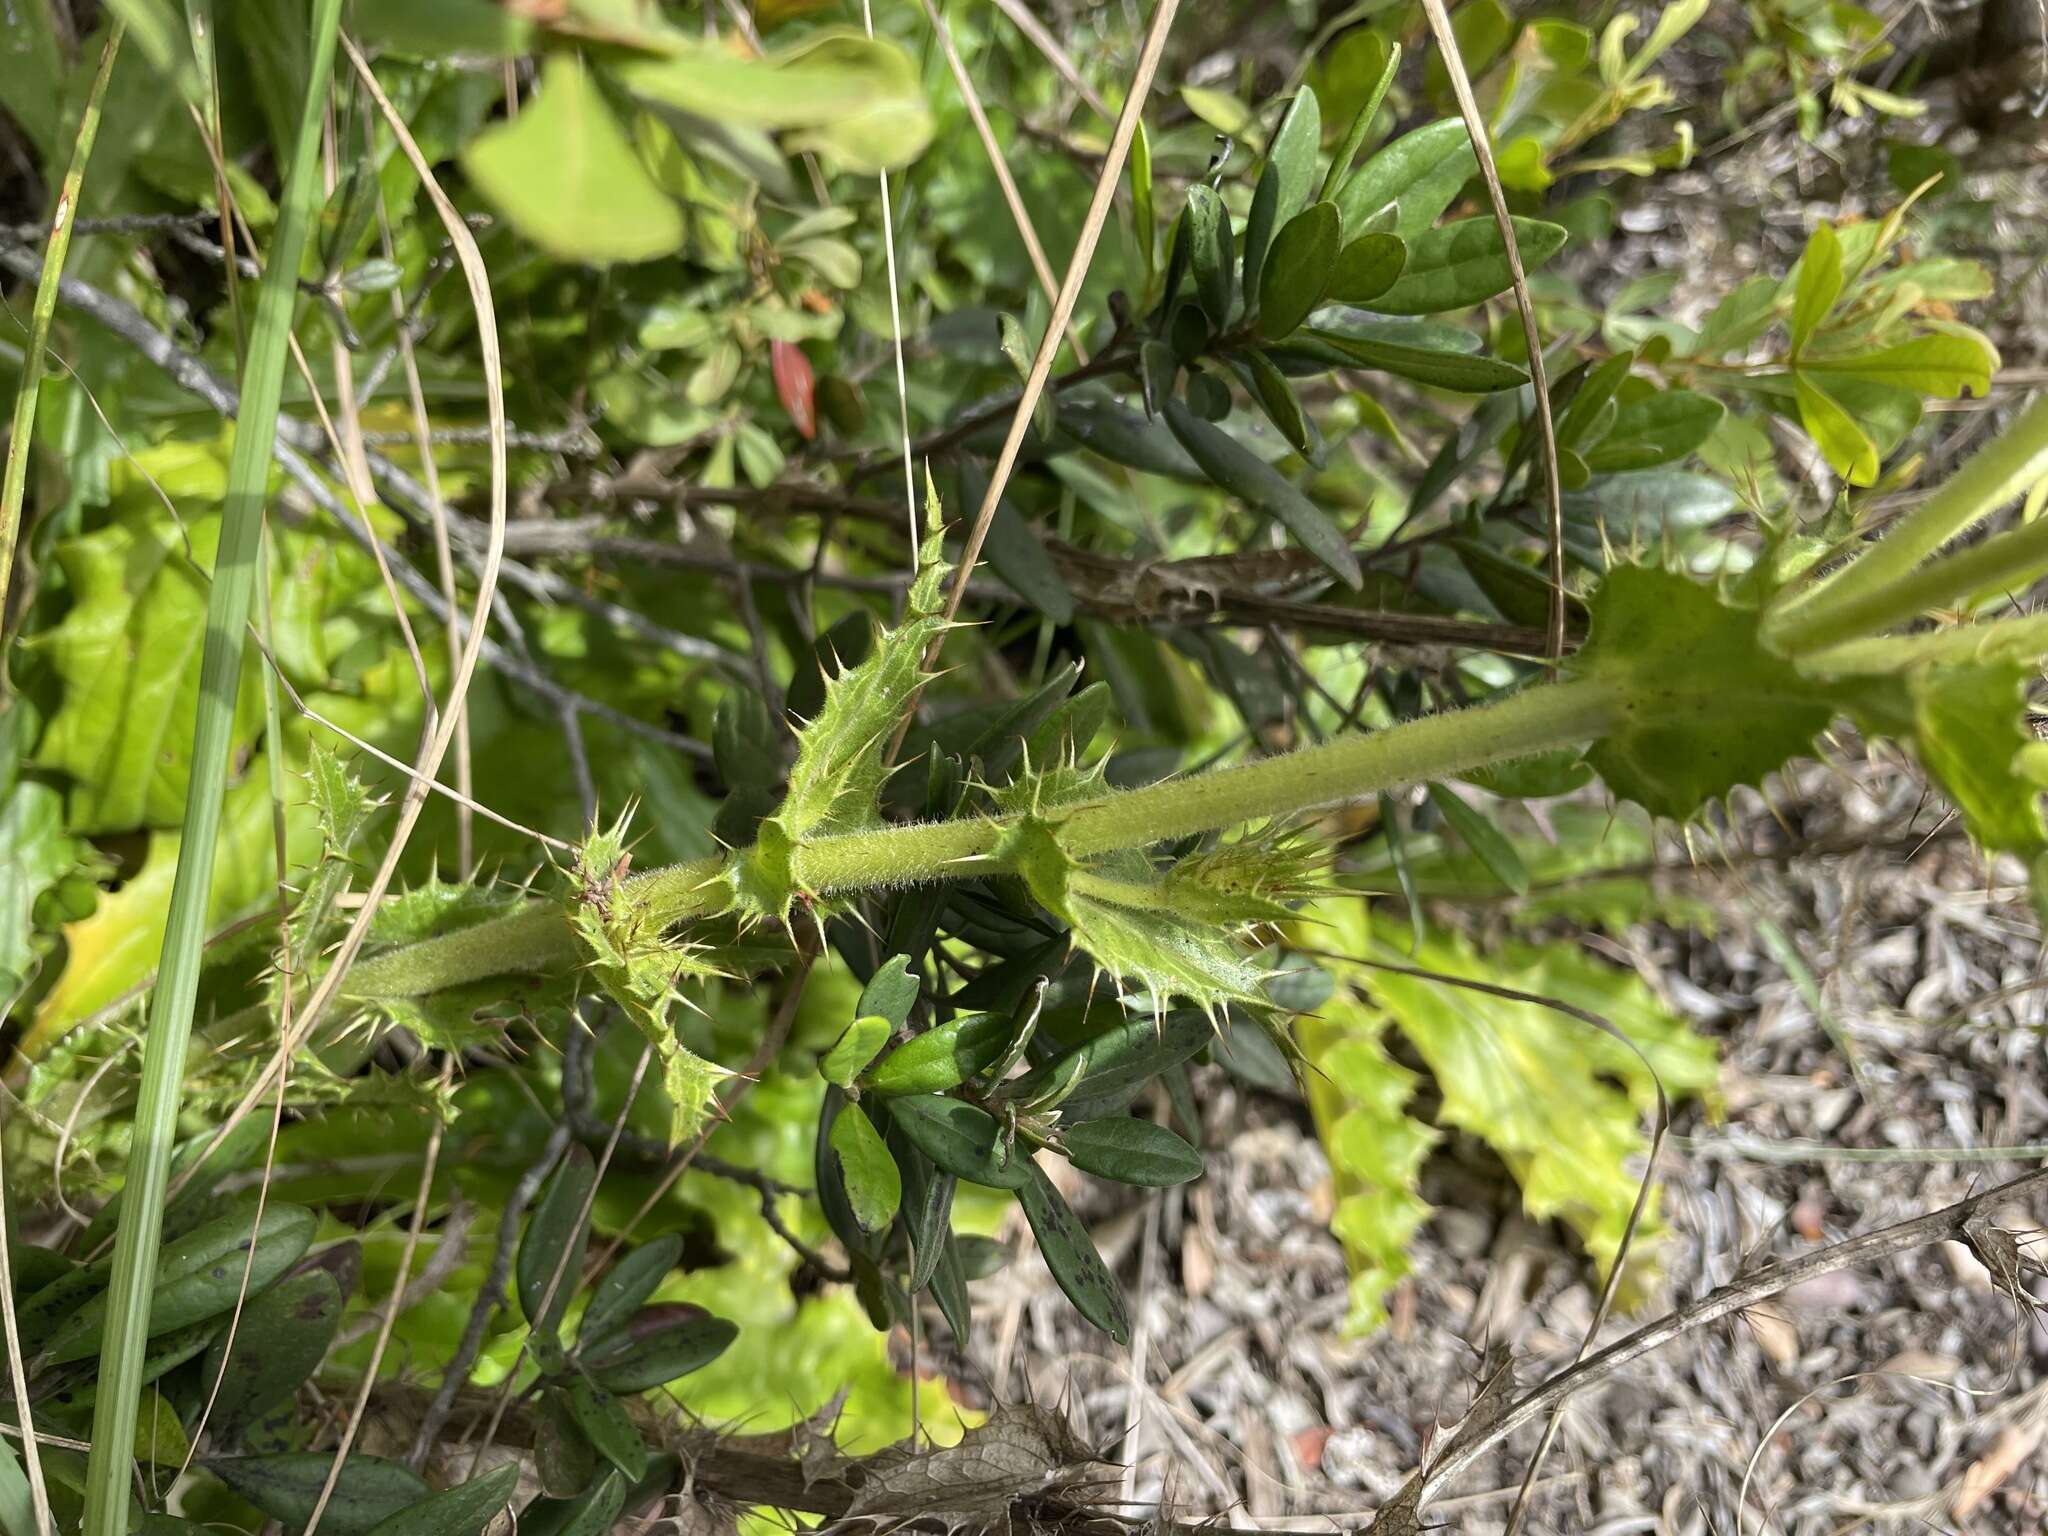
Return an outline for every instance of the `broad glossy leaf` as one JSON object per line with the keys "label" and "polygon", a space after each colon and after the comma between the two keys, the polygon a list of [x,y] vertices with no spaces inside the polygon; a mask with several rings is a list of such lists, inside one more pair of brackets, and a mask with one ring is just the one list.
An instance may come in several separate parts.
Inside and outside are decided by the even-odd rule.
{"label": "broad glossy leaf", "polygon": [[[314,1213],[302,1207],[273,1202],[266,1204],[259,1224],[252,1205],[243,1205],[209,1221],[160,1250],[152,1281],[149,1329],[153,1338],[228,1312],[243,1294],[246,1266],[248,1295],[257,1295],[300,1260],[316,1231]],[[82,1359],[98,1350],[106,1322],[107,1296],[103,1291],[84,1303],[56,1332],[46,1347],[57,1364]]]}
{"label": "broad glossy leaf", "polygon": [[914,1145],[944,1173],[995,1188],[1018,1188],[1028,1176],[1029,1154],[1005,1144],[1002,1126],[985,1111],[956,1099],[935,1095],[901,1097],[888,1101],[889,1115]]}
{"label": "broad glossy leaf", "polygon": [[1345,303],[1367,304],[1385,294],[1401,276],[1407,261],[1407,246],[1399,237],[1388,232],[1363,235],[1347,244],[1340,253],[1326,296],[1332,300]]}
{"label": "broad glossy leaf", "polygon": [[508,1504],[516,1491],[520,1469],[516,1462],[509,1462],[393,1514],[373,1528],[371,1536],[480,1536],[494,1517]]}
{"label": "broad glossy leaf", "polygon": [[1338,252],[1339,219],[1334,204],[1321,201],[1303,210],[1282,227],[1271,248],[1260,277],[1257,329],[1260,335],[1274,340],[1294,331],[1322,301],[1334,274]]}
{"label": "broad glossy leaf", "polygon": [[1726,410],[1719,401],[1684,389],[1670,389],[1647,395],[1621,406],[1602,440],[1584,453],[1589,469],[1598,474],[1650,468],[1684,458],[1707,440],[1722,421]]}
{"label": "broad glossy leaf", "polygon": [[893,1028],[903,1028],[917,999],[920,981],[910,968],[910,956],[897,954],[889,956],[865,985],[856,1006],[856,1014],[882,1017]]}
{"label": "broad glossy leaf", "polygon": [[215,1432],[231,1441],[241,1428],[291,1396],[320,1364],[339,1327],[343,1297],[334,1275],[323,1269],[313,1269],[282,1281],[245,1304],[234,1332],[232,1353],[223,1358],[227,1342],[225,1331],[208,1355],[203,1375],[209,1383],[218,1381],[211,1418]]}
{"label": "broad glossy leaf", "polygon": [[[200,1464],[251,1504],[292,1531],[301,1530],[311,1516],[333,1464],[332,1453],[309,1452],[208,1459]],[[431,1496],[432,1490],[419,1476],[400,1463],[354,1453],[344,1461],[317,1529],[341,1536],[366,1536],[391,1516]]]}
{"label": "broad glossy leaf", "polygon": [[1028,1177],[1017,1193],[1048,1269],[1081,1316],[1122,1344],[1129,1343],[1129,1320],[1122,1289],[1103,1261],[1082,1224],[1036,1164],[1028,1164]]}
{"label": "broad glossy leaf", "polygon": [[1234,296],[1235,270],[1230,216],[1214,190],[1199,183],[1188,191],[1184,226],[1197,298],[1213,327],[1220,329],[1229,324]]}
{"label": "broad glossy leaf", "polygon": [[660,56],[625,60],[613,66],[618,79],[636,96],[716,123],[782,131],[786,150],[816,150],[843,171],[871,175],[909,163],[927,146],[934,127],[914,62],[896,45],[841,27],[813,32],[800,43],[762,55],[733,43],[698,42],[682,34],[664,40]]}
{"label": "broad glossy leaf", "polygon": [[670,1233],[639,1245],[608,1269],[596,1287],[578,1325],[579,1348],[594,1345],[626,1324],[631,1315],[640,1308],[681,1261],[684,1243],[681,1235]]}
{"label": "broad glossy leaf", "polygon": [[1808,359],[1801,371],[1814,375],[1847,376],[1888,384],[1924,395],[1953,399],[1967,393],[1983,397],[1999,364],[1999,354],[1989,341],[1973,332],[1953,331],[1929,334],[1871,352],[1853,356]]}
{"label": "broad glossy leaf", "polygon": [[1365,340],[1312,329],[1293,337],[1293,345],[1316,344],[1310,355],[1334,365],[1379,371],[1461,393],[1490,393],[1518,388],[1529,381],[1526,371],[1498,359],[1387,342]]}
{"label": "broad glossy leaf", "polygon": [[1850,413],[1811,376],[1802,370],[1792,376],[1801,424],[1834,471],[1855,487],[1875,484],[1880,468],[1876,447]]}
{"label": "broad glossy leaf", "polygon": [[1802,352],[1816,330],[1831,312],[1842,294],[1844,283],[1843,260],[1840,242],[1832,226],[1824,222],[1815,227],[1799,264],[1790,325],[1792,354],[1796,357]]}
{"label": "broad glossy leaf", "polygon": [[1586,754],[1611,790],[1658,815],[1683,820],[1736,785],[1755,785],[1794,756],[1806,753],[1842,705],[1824,685],[1805,679],[1784,659],[1766,649],[1759,638],[1756,611],[1723,601],[1711,585],[1661,568],[1623,565],[1610,571],[1592,597],[1591,638],[1574,663],[1576,671],[1620,685],[1633,698],[1657,701],[1654,709],[1633,709]]}
{"label": "broad glossy leaf", "polygon": [[1273,468],[1258,459],[1234,439],[1170,400],[1164,411],[1170,429],[1202,470],[1217,484],[1251,508],[1279,522],[1304,547],[1356,590],[1362,581],[1359,565],[1341,531],[1310,500]]}
{"label": "broad glossy leaf", "polygon": [[[1406,264],[1401,276],[1370,305],[1379,312],[1401,315],[1427,315],[1459,310],[1506,291],[1512,284],[1512,271],[1501,232],[1491,216],[1462,220],[1418,234],[1408,242]],[[1517,218],[1511,220],[1525,273],[1536,269],[1562,248],[1568,235],[1561,225]]]}
{"label": "broad glossy leaf", "polygon": [[1277,191],[1276,222],[1283,228],[1309,204],[1317,173],[1322,131],[1320,104],[1314,90],[1304,86],[1291,101],[1268,147],[1268,163],[1276,174]]}
{"label": "broad glossy leaf", "polygon": [[1399,205],[1392,232],[1406,239],[1428,228],[1457,195],[1464,182],[1477,172],[1477,161],[1464,123],[1451,117],[1412,131],[1386,144],[1343,184],[1336,197],[1346,239],[1353,238],[1376,213],[1390,205]]}
{"label": "broad glossy leaf", "polygon": [[564,1398],[579,1428],[601,1457],[631,1479],[638,1479],[646,1470],[648,1453],[639,1431],[617,1397],[580,1374],[568,1379]]}
{"label": "broad glossy leaf", "polygon": [[832,1145],[839,1156],[848,1201],[858,1224],[868,1233],[880,1232],[893,1220],[900,1206],[902,1194],[900,1172],[871,1120],[859,1104],[848,1104],[833,1124]]}
{"label": "broad glossy leaf", "polygon": [[1530,885],[1529,874],[1514,846],[1496,826],[1455,792],[1439,784],[1431,784],[1428,789],[1430,800],[1452,829],[1505,887],[1516,895],[1526,894]]}
{"label": "broad glossy leaf", "polygon": [[554,256],[571,261],[640,262],[670,253],[682,245],[687,230],[681,213],[648,172],[579,55],[552,53],[543,67],[541,89],[528,99],[518,116],[484,129],[463,150],[460,161],[472,185],[527,239]]}
{"label": "broad glossy leaf", "polygon": [[586,1205],[596,1186],[596,1169],[588,1149],[573,1143],[551,1176],[529,1219],[516,1258],[516,1283],[521,1309],[534,1331],[544,1336],[553,1334],[582,1280],[581,1271],[590,1233]]}
{"label": "broad glossy leaf", "polygon": [[862,1083],[863,1092],[885,1097],[944,1092],[989,1069],[1003,1054],[1012,1032],[1010,1019],[1002,1013],[967,1014],[923,1032],[891,1051],[878,1062]]}
{"label": "broad glossy leaf", "polygon": [[890,1020],[879,1015],[865,1015],[854,1020],[819,1062],[819,1071],[826,1081],[844,1089],[871,1063],[886,1044],[892,1031]]}
{"label": "broad glossy leaf", "polygon": [[1061,1149],[1074,1166],[1100,1177],[1138,1186],[1165,1187],[1187,1182],[1202,1173],[1202,1160],[1195,1148],[1166,1127],[1127,1115],[1106,1117],[1073,1125],[1062,1132]]}
{"label": "broad glossy leaf", "polygon": [[[1059,418],[1059,429],[1066,437],[1112,461],[1149,473],[1200,483],[1206,478],[1163,424],[1105,400],[1063,402]],[[1171,353],[1162,344],[1146,343],[1146,352]]]}

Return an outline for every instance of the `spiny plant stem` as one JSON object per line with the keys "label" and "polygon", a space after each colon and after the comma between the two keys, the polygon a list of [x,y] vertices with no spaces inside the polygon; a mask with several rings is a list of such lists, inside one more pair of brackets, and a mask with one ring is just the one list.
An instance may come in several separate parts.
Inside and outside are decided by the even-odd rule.
{"label": "spiny plant stem", "polygon": [[337,39],[341,0],[313,0],[310,74],[249,344],[219,545],[209,598],[198,709],[180,849],[144,1049],[124,1202],[114,1250],[87,1479],[83,1536],[117,1536],[126,1529],[129,1482],[164,1198],[197,990],[247,624],[252,606],[260,530],[301,262],[314,204],[319,133]]}
{"label": "spiny plant stem", "polygon": [[[1435,779],[1600,737],[1633,706],[1616,683],[1584,679],[1528,689],[1498,702],[1426,717],[1379,731],[1344,736],[1320,746],[1070,805],[1051,813],[1063,849],[1077,858],[1133,848],[1268,819],[1289,817],[1372,796],[1392,786]],[[798,846],[791,869],[798,888],[820,896],[997,872],[1004,867],[998,852],[1016,817],[970,817],[817,837]],[[372,958],[354,969],[348,991],[359,998],[415,995],[493,975],[543,969],[575,955],[568,924],[556,908],[540,907]],[[627,882],[625,896],[647,903],[648,914],[666,923],[717,910],[726,897],[721,857],[661,869]]]}

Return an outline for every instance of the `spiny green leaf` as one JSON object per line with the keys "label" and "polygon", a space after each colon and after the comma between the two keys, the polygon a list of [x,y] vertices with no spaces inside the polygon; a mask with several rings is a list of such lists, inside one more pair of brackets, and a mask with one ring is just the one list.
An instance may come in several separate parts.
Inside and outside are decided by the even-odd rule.
{"label": "spiny green leaf", "polygon": [[1835,695],[1762,646],[1755,610],[1727,603],[1711,587],[1675,572],[1648,566],[1621,566],[1609,572],[1591,599],[1591,636],[1574,664],[1580,674],[1613,682],[1625,691],[1624,720],[1590,750],[1587,756],[1612,790],[1658,815],[1684,819],[1737,784],[1755,785],[1791,758],[1807,751],[1841,706]]}

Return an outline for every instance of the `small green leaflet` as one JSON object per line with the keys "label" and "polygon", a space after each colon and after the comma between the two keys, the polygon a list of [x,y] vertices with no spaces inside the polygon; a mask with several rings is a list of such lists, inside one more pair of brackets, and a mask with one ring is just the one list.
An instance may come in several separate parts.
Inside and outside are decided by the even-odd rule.
{"label": "small green leaflet", "polygon": [[869,1233],[881,1231],[893,1220],[901,1204],[902,1190],[900,1171],[877,1130],[860,1105],[847,1103],[834,1122],[830,1141],[840,1160],[847,1198],[859,1226]]}
{"label": "small green leaflet", "polygon": [[1027,1162],[1028,1177],[1017,1193],[1051,1274],[1080,1314],[1121,1344],[1129,1344],[1129,1318],[1121,1287],[1108,1269],[1078,1218],[1036,1164]]}
{"label": "small green leaflet", "polygon": [[[1399,278],[1369,305],[1378,312],[1399,315],[1428,315],[1463,309],[1507,290],[1512,284],[1512,270],[1499,227],[1491,217],[1475,217],[1426,231],[1408,242],[1405,269]],[[1555,255],[1564,245],[1568,234],[1560,225],[1517,218],[1511,220],[1524,271],[1532,271]]]}

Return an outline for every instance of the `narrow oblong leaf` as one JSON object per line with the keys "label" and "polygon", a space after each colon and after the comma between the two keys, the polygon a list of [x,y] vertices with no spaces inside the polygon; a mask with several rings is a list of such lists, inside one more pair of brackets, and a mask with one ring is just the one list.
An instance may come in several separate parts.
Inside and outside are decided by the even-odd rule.
{"label": "narrow oblong leaf", "polygon": [[1356,234],[1369,219],[1391,204],[1399,207],[1392,232],[1405,238],[1429,227],[1478,168],[1467,129],[1461,119],[1451,118],[1419,128],[1384,145],[1342,185],[1336,197],[1346,239]]}
{"label": "narrow oblong leaf", "polygon": [[620,1329],[680,1262],[684,1244],[682,1235],[671,1233],[640,1245],[609,1268],[597,1286],[579,1324],[579,1347],[594,1345]]}
{"label": "narrow oblong leaf", "polygon": [[959,1100],[939,1095],[925,1095],[888,1100],[889,1115],[910,1141],[942,1171],[988,1187],[1017,1189],[1028,1178],[1030,1157],[1006,1143],[1001,1125],[985,1111]]}
{"label": "narrow oblong leaf", "polygon": [[1011,1035],[1011,1020],[1001,1013],[966,1014],[921,1034],[884,1055],[861,1082],[862,1092],[886,1097],[940,1093],[981,1074],[1000,1059]]}
{"label": "narrow oblong leaf", "polygon": [[508,1504],[516,1489],[520,1470],[517,1462],[509,1462],[393,1514],[372,1528],[372,1536],[480,1536],[493,1518]]}
{"label": "narrow oblong leaf", "polygon": [[1258,334],[1273,340],[1283,337],[1299,327],[1311,311],[1321,303],[1333,277],[1337,260],[1340,222],[1334,203],[1319,202],[1301,211],[1284,225],[1275,239],[1259,279]]}
{"label": "narrow oblong leaf", "polygon": [[600,1460],[577,1423],[566,1399],[566,1387],[558,1382],[545,1388],[540,1395],[539,1424],[534,1445],[536,1471],[544,1496],[554,1499],[571,1499],[589,1489],[599,1473]]}
{"label": "narrow oblong leaf", "polygon": [[[333,1463],[332,1453],[298,1452],[204,1460],[201,1465],[249,1503],[290,1530],[301,1530],[312,1515]],[[364,1455],[350,1455],[343,1463],[318,1528],[342,1536],[366,1536],[388,1518],[429,1497],[433,1490],[415,1473],[400,1463]]]}
{"label": "narrow oblong leaf", "polygon": [[615,1469],[608,1468],[582,1494],[566,1499],[543,1498],[533,1501],[520,1513],[519,1536],[601,1536],[613,1528],[624,1508],[631,1482]]}
{"label": "narrow oblong leaf", "polygon": [[906,1280],[906,1287],[914,1296],[927,1288],[936,1273],[951,1234],[950,1217],[957,1185],[956,1176],[937,1170],[927,1157],[906,1142],[897,1148],[905,1176],[904,1224],[913,1259]]}
{"label": "narrow oblong leaf", "polygon": [[2001,359],[1989,341],[1971,332],[1952,331],[1929,334],[1856,356],[1808,359],[1803,366],[1806,372],[1875,380],[1927,395],[1953,399],[1967,393],[1983,398]]}
{"label": "narrow oblong leaf", "polygon": [[1496,878],[1516,895],[1525,895],[1531,886],[1529,873],[1514,845],[1495,825],[1456,793],[1439,784],[1428,786],[1429,799],[1449,825]]}
{"label": "narrow oblong leaf", "polygon": [[660,1387],[708,1365],[726,1351],[738,1336],[737,1325],[685,1303],[647,1308],[627,1325],[623,1349],[609,1349],[603,1361],[588,1363],[591,1380],[611,1392],[635,1392]]}
{"label": "narrow oblong leaf", "polygon": [[1170,429],[1201,468],[1215,483],[1250,507],[1280,523],[1300,543],[1355,590],[1362,585],[1361,567],[1339,528],[1286,478],[1216,427],[1199,419],[1178,402],[1168,401],[1164,413]]}
{"label": "narrow oblong leaf", "polygon": [[1259,293],[1264,268],[1272,243],[1279,212],[1280,185],[1278,172],[1269,162],[1258,179],[1248,211],[1244,238],[1241,277],[1244,290],[1248,296]]}
{"label": "narrow oblong leaf", "polygon": [[1320,103],[1314,89],[1305,86],[1293,97],[1270,143],[1267,156],[1268,164],[1275,174],[1277,194],[1276,221],[1283,227],[1308,205],[1319,159],[1322,131]]}
{"label": "narrow oblong leaf", "polygon": [[286,1279],[245,1304],[234,1334],[232,1353],[227,1351],[225,1333],[208,1355],[203,1376],[210,1382],[218,1381],[213,1407],[215,1432],[227,1438],[295,1392],[320,1364],[339,1327],[343,1294],[334,1276],[326,1269],[313,1269]]}
{"label": "narrow oblong leaf", "polygon": [[916,1000],[920,982],[910,970],[910,956],[898,954],[889,956],[864,987],[856,1007],[856,1016],[880,1016],[894,1028],[903,1027]]}
{"label": "narrow oblong leaf", "polygon": [[[1378,312],[1400,315],[1428,315],[1465,308],[1510,289],[1514,276],[1499,226],[1491,216],[1461,220],[1417,235],[1407,243],[1406,266],[1399,279],[1370,304]],[[1563,248],[1568,234],[1561,225],[1515,217],[1511,221],[1524,271],[1534,270]]]}
{"label": "narrow oblong leaf", "polygon": [[521,1309],[535,1331],[544,1335],[553,1333],[581,1281],[581,1269],[588,1242],[589,1224],[585,1206],[596,1185],[596,1171],[590,1152],[579,1144],[571,1146],[554,1172],[530,1218],[516,1257],[516,1280]]}
{"label": "narrow oblong leaf", "polygon": [[579,1374],[567,1382],[565,1400],[579,1428],[599,1455],[631,1479],[637,1480],[646,1470],[648,1452],[639,1431],[616,1396]]}
{"label": "narrow oblong leaf", "polygon": [[[310,1244],[316,1227],[313,1213],[302,1207],[275,1203],[267,1204],[258,1223],[252,1206],[243,1206],[206,1223],[160,1251],[150,1290],[149,1337],[173,1332],[229,1311],[244,1294],[244,1269],[247,1268],[247,1294],[258,1294],[297,1262]],[[48,1346],[53,1361],[63,1363],[84,1358],[98,1351],[106,1322],[108,1295],[104,1291],[88,1300],[56,1331]]]}
{"label": "narrow oblong leaf", "polygon": [[1188,253],[1198,301],[1213,327],[1220,329],[1228,324],[1233,303],[1235,278],[1230,217],[1216,191],[1204,184],[1197,184],[1188,191],[1183,230],[1188,242]]}
{"label": "narrow oblong leaf", "polygon": [[1387,342],[1369,341],[1312,330],[1297,334],[1290,344],[1300,346],[1304,341],[1318,344],[1310,354],[1327,363],[1385,372],[1422,383],[1462,393],[1489,393],[1518,388],[1529,381],[1526,371],[1498,359]]}
{"label": "narrow oblong leaf", "polygon": [[1843,257],[1839,238],[1831,225],[1823,222],[1814,229],[1802,256],[1796,281],[1790,326],[1792,355],[1798,356],[1839,300],[1844,287]]}
{"label": "narrow oblong leaf", "polygon": [[1130,1185],[1164,1188],[1197,1178],[1203,1170],[1200,1153],[1167,1127],[1129,1116],[1111,1116],[1067,1127],[1061,1136],[1062,1150],[1077,1169]]}
{"label": "narrow oblong leaf", "polygon": [[1595,474],[1648,469],[1683,458],[1700,446],[1711,436],[1726,414],[1721,402],[1689,390],[1671,389],[1644,396],[1620,407],[1599,443],[1585,452],[1586,463]]}
{"label": "narrow oblong leaf", "polygon": [[1072,620],[1076,599],[1037,533],[1007,500],[999,500],[989,525],[984,548],[989,564],[999,578],[1035,609],[1058,625]]}
{"label": "narrow oblong leaf", "polygon": [[1129,1342],[1128,1312],[1121,1287],[1100,1256],[1078,1218],[1036,1164],[1029,1164],[1029,1177],[1017,1193],[1049,1271],[1081,1316],[1123,1345]]}
{"label": "narrow oblong leaf", "polygon": [[1314,448],[1314,442],[1305,412],[1286,377],[1262,350],[1250,349],[1241,355],[1243,377],[1268,417],[1295,451],[1308,457]]}
{"label": "narrow oblong leaf", "polygon": [[1145,1083],[1196,1054],[1214,1039],[1214,1030],[1207,1017],[1190,1010],[1170,1014],[1162,1024],[1147,1016],[1131,1018],[1008,1085],[1014,1098],[1027,1099],[1043,1092],[1067,1075],[1077,1075],[1082,1087],[1077,1097],[1086,1102]]}
{"label": "narrow oblong leaf", "polygon": [[849,1104],[841,1111],[832,1129],[832,1146],[839,1155],[846,1193],[855,1219],[864,1231],[876,1233],[888,1226],[900,1207],[902,1190],[900,1174],[881,1137],[860,1104]]}
{"label": "narrow oblong leaf", "polygon": [[1875,483],[1879,472],[1879,457],[1874,443],[1850,413],[1804,371],[1792,375],[1801,424],[1833,470],[1852,486],[1869,486]]}

